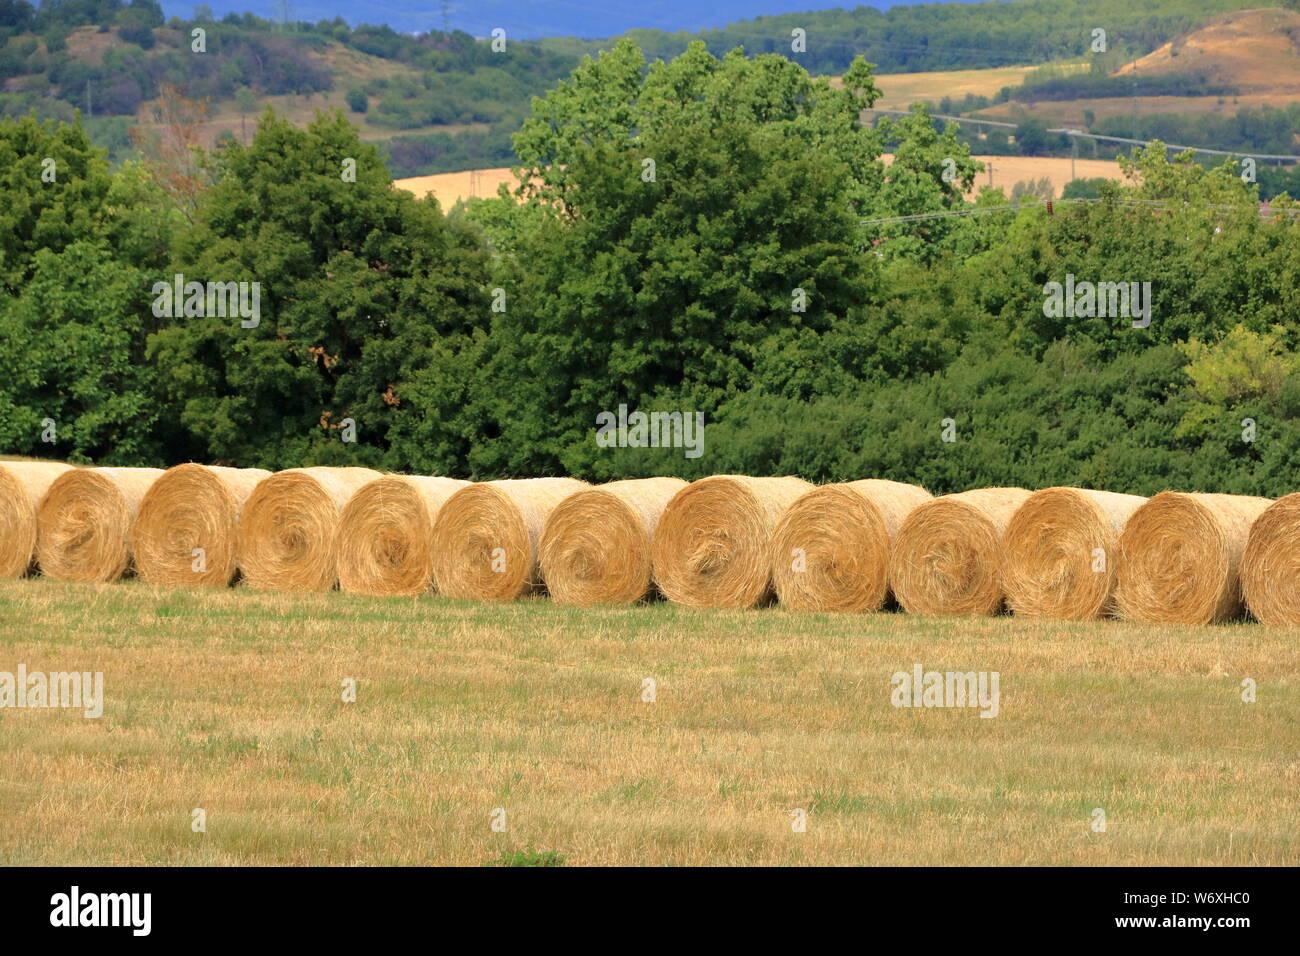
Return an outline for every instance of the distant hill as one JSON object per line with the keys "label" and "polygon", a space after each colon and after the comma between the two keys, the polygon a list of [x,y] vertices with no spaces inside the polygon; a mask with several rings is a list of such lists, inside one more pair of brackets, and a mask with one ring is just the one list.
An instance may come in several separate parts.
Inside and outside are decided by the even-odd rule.
{"label": "distant hill", "polygon": [[1290,154],[1300,152],[1300,13],[1282,9],[1252,9],[1221,14],[1170,40],[1144,56],[1088,72],[1072,76],[1052,75],[1050,70],[1028,73],[1020,86],[1002,90],[994,103],[967,103],[969,116],[1010,121],[1036,120],[1046,125],[1087,128],[1100,134],[1200,145],[1245,153]]}
{"label": "distant hill", "polygon": [[[511,41],[505,56],[467,32],[430,30],[411,36],[385,26],[350,25],[343,19],[279,23],[250,14],[216,15],[200,4],[187,19],[167,18],[156,0],[47,0],[37,9],[24,0],[0,0],[0,112],[70,118],[80,110],[95,141],[120,158],[132,150],[128,129],[153,123],[153,103],[163,88],[173,88],[206,106],[198,137],[204,145],[248,135],[256,115],[269,105],[299,123],[321,108],[342,108],[369,140],[381,142],[396,176],[503,166],[513,160],[510,138],[528,112],[532,97],[544,94],[588,55],[610,46],[616,38],[590,41],[573,36]],[[995,104],[995,88],[1046,90],[1035,66],[1058,63],[1085,70],[1091,29],[1104,22],[1109,37],[1108,71],[1140,57],[1153,57],[1145,82],[1157,82],[1160,51],[1213,18],[1245,6],[1233,0],[1160,0],[1154,10],[1125,0],[1000,0],[993,2],[840,9],[757,17],[697,33],[637,30],[630,33],[650,57],[676,55],[693,39],[702,39],[717,56],[739,45],[751,53],[780,52],[814,72],[836,75],[860,52],[891,78],[880,81],[889,105],[962,96],[970,102],[941,104],[957,111],[988,110],[1020,115],[1034,112],[1037,100]],[[190,50],[192,29],[206,30],[206,49],[201,57]],[[791,29],[806,30],[807,51],[791,51]],[[385,18],[394,8],[382,4],[363,7],[363,17]],[[327,8],[289,5],[276,8],[295,17]],[[449,21],[470,8],[450,4]]]}
{"label": "distant hill", "polygon": [[1285,9],[1255,9],[1232,12],[1212,19],[1204,25],[1171,40],[1150,53],[1116,71],[1117,75],[1133,77],[1198,74],[1235,87],[1241,93],[1300,94],[1300,13]]}
{"label": "distant hill", "polygon": [[[859,53],[886,73],[959,70],[1057,62],[1076,58],[1088,51],[1094,28],[1105,28],[1110,53],[1131,58],[1148,53],[1170,39],[1205,22],[1210,16],[1257,5],[1249,0],[1155,0],[1151,3],[1135,3],[1130,0],[993,0],[977,3],[935,3],[878,10],[867,6],[756,17],[698,32],[637,29],[626,33],[654,57],[677,55],[691,39],[703,39],[716,56],[739,45],[751,53],[774,52],[787,54],[815,74],[840,74]],[[542,41],[547,48],[582,53],[601,49],[608,41],[584,42],[569,37]],[[807,32],[806,52],[791,54],[791,30],[798,28]]]}
{"label": "distant hill", "polygon": [[[411,33],[450,29],[485,38],[493,28],[502,27],[514,38],[565,37],[598,38],[613,36],[638,27],[693,31],[723,26],[743,18],[787,12],[792,9],[818,10],[846,6],[845,0],[722,0],[704,5],[690,0],[611,0],[577,3],[560,0],[448,0],[444,2],[411,2],[407,0],[378,0],[359,6],[334,0],[294,0],[288,5],[290,19],[314,22],[341,16],[352,24],[363,22],[387,25],[398,31]],[[285,7],[283,0],[208,0],[217,19],[228,13],[250,12],[269,20],[279,20]],[[193,2],[163,3],[166,14],[188,18],[193,13]],[[876,0],[870,7],[906,6],[933,0]]]}

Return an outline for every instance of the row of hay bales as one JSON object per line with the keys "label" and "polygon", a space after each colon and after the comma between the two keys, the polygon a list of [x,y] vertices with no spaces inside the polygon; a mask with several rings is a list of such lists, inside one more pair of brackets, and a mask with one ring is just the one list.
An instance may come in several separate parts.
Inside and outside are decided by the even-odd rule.
{"label": "row of hay bales", "polygon": [[290,591],[342,590],[371,595],[417,595],[432,591],[455,597],[506,601],[543,588],[564,604],[630,603],[659,592],[674,602],[697,607],[750,607],[775,599],[794,610],[877,611],[893,596],[907,612],[988,616],[1008,607],[1019,615],[1061,619],[1120,617],[1137,621],[1205,624],[1239,617],[1247,607],[1260,621],[1278,626],[1300,624],[1300,492],[1275,501],[1243,496],[1165,492],[1150,498],[1073,488],[988,488],[937,497],[914,485],[873,479],[816,487],[800,479],[717,475],[688,484],[672,477],[619,481],[597,486],[567,477],[471,482],[446,478],[381,474],[365,468],[305,468],[277,472],[186,464],[170,468],[74,468],[60,463],[0,463],[0,577],[36,571],[66,580],[112,581],[131,571],[158,584],[228,586],[240,575],[253,588]]}

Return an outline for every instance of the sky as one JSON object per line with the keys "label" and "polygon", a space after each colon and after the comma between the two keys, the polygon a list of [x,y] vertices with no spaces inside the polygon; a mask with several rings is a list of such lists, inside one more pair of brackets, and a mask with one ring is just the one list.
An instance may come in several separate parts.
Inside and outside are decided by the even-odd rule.
{"label": "sky", "polygon": [[[495,27],[505,28],[507,36],[522,39],[546,36],[608,37],[635,28],[695,31],[761,15],[850,7],[862,5],[883,9],[898,5],[910,5],[927,0],[879,0],[865,5],[846,0],[652,0],[445,0],[371,0],[360,4],[338,0],[207,0],[207,4],[218,18],[230,12],[251,12],[268,19],[279,19],[281,7],[287,2],[293,9],[289,19],[314,22],[339,16],[354,26],[362,22],[386,24],[399,31],[412,32],[444,28],[444,19],[451,29],[460,29],[477,36],[488,36]],[[165,14],[191,18],[196,3],[161,0]]]}

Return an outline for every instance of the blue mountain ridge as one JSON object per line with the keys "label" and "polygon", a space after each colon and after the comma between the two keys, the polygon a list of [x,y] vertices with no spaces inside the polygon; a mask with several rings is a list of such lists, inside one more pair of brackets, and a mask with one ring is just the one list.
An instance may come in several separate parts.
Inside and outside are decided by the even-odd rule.
{"label": "blue mountain ridge", "polygon": [[[613,36],[634,28],[697,31],[759,16],[850,7],[841,0],[722,0],[703,5],[687,0],[467,0],[375,0],[359,5],[331,0],[211,0],[206,4],[218,19],[229,13],[250,12],[267,19],[315,22],[340,17],[353,26],[363,23],[384,24],[404,33],[450,28],[486,38],[495,27],[505,29],[507,37],[522,39],[555,36],[573,36],[586,39]],[[197,4],[162,2],[165,15],[191,18]],[[880,9],[919,4],[927,0],[883,0],[869,4],[853,4],[852,8],[868,6]]]}

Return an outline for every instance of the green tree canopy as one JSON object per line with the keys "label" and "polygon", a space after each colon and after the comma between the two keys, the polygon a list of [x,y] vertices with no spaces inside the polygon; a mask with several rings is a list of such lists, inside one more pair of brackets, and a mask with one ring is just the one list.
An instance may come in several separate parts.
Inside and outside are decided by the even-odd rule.
{"label": "green tree canopy", "polygon": [[[406,384],[417,371],[428,370],[442,351],[456,351],[486,319],[485,261],[473,229],[447,222],[435,204],[393,189],[379,156],[338,113],[320,115],[303,131],[268,111],[248,148],[230,143],[218,157],[217,183],[203,197],[194,229],[179,243],[173,265],[187,280],[260,283],[260,324],[248,329],[238,318],[209,316],[170,319],[149,341],[149,357],[159,366],[162,389],[207,457],[279,468],[311,462],[380,464],[425,470],[448,467],[455,458],[438,460],[410,443],[422,416],[432,411],[407,395]],[[342,443],[339,424],[349,417],[355,422],[357,442]]]}

